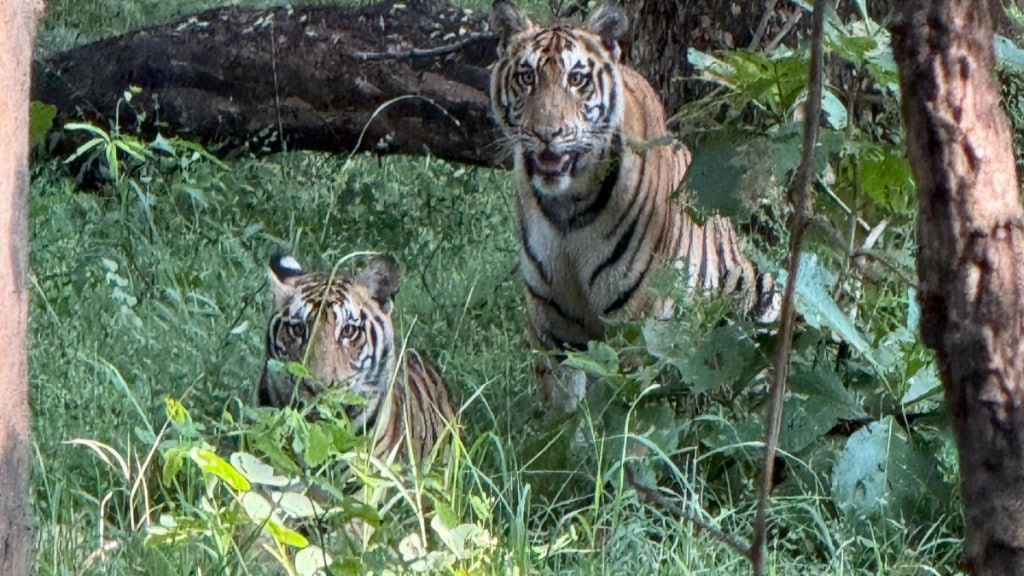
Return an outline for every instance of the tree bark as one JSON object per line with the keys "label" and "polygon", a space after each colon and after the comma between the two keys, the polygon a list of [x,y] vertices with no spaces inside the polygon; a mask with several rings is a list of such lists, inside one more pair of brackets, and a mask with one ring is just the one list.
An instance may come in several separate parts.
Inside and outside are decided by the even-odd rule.
{"label": "tree bark", "polygon": [[[781,41],[802,19],[805,25],[811,18],[801,19],[804,10],[789,0],[762,0],[750,2],[737,2],[730,0],[622,0],[622,4],[629,17],[632,41],[629,56],[630,64],[641,72],[661,95],[670,114],[680,108],[683,103],[702,93],[705,87],[702,83],[693,81],[693,68],[689,64],[687,54],[690,47],[705,51],[738,48],[762,48],[774,41]],[[801,31],[806,32],[806,26]]]}
{"label": "tree bark", "polygon": [[6,0],[0,3],[0,74],[5,80],[5,88],[0,93],[0,287],[5,319],[0,328],[0,428],[0,575],[28,576],[32,562],[32,539],[29,502],[30,448],[30,418],[28,402],[28,379],[26,342],[28,311],[27,285],[28,245],[26,200],[28,191],[28,125],[30,69],[36,22],[42,8],[39,0]]}
{"label": "tree bark", "polygon": [[[500,157],[496,130],[489,113],[487,66],[496,58],[496,39],[489,34],[486,18],[445,4],[416,0],[403,4],[393,1],[362,7],[316,6],[262,10],[223,8],[196,14],[183,21],[139,30],[53,55],[37,65],[32,98],[58,106],[58,124],[83,115],[105,128],[114,120],[123,91],[133,85],[144,90],[129,105],[121,104],[118,119],[122,129],[136,129],[151,135],[160,131],[231,149],[244,144],[257,152],[303,149],[333,151],[360,149],[419,154],[426,148],[441,158],[476,164],[490,164]],[[376,109],[401,97],[372,120]]]}
{"label": "tree bark", "polygon": [[1024,574],[1024,314],[1024,239],[1010,131],[993,78],[992,24],[988,3],[971,0],[938,0],[928,3],[900,0],[892,27],[892,41],[899,72],[909,157],[917,187],[919,207],[917,260],[922,339],[936,351],[946,398],[952,414],[959,453],[966,526],[964,558],[971,573],[985,575]]}

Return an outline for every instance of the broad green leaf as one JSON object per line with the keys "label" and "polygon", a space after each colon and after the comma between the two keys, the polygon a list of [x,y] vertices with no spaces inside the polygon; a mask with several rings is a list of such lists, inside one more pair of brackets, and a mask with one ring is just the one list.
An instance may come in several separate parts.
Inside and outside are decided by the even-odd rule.
{"label": "broad green leaf", "polygon": [[861,188],[875,203],[884,208],[906,214],[912,213],[916,208],[912,194],[913,184],[910,167],[906,158],[896,149],[869,144],[858,146],[857,150],[861,176]]}
{"label": "broad green leaf", "polygon": [[117,148],[108,141],[105,151],[105,157],[109,171],[110,171],[115,181],[119,179],[120,172],[120,168],[116,152]]}
{"label": "broad green leaf", "polygon": [[577,353],[570,353],[562,362],[563,365],[582,370],[590,374],[600,377],[606,377],[612,374],[604,364],[586,355]]}
{"label": "broad green leaf", "polygon": [[114,140],[114,145],[125,153],[139,161],[145,161],[146,155],[148,151],[139,144],[126,140]]}
{"label": "broad green leaf", "polygon": [[79,146],[64,162],[66,164],[72,162],[94,148],[102,144],[105,144],[105,139],[94,138]]}
{"label": "broad green leaf", "polygon": [[[795,301],[797,312],[801,314],[808,325],[817,328],[825,327],[833,330],[876,368],[880,370],[880,366],[869,343],[846,314],[844,314],[830,294],[828,289],[835,281],[831,273],[818,265],[816,254],[800,254],[800,271],[796,285],[796,297]],[[786,281],[785,271],[779,271],[780,285]]]}
{"label": "broad green leaf", "polygon": [[273,374],[279,374],[283,373],[286,369],[285,363],[279,360],[270,358],[266,362],[266,367],[269,372]]}
{"label": "broad green leaf", "polygon": [[710,54],[691,47],[688,50],[687,55],[689,63],[693,66],[696,71],[703,72],[708,71],[720,75],[732,73],[732,67],[727,64],[718,58]]}
{"label": "broad green leaf", "polygon": [[190,450],[189,455],[200,467],[203,470],[214,475],[224,481],[228,486],[237,491],[246,491],[250,490],[250,482],[236,470],[227,462],[221,458],[211,450],[204,448],[195,447]]}
{"label": "broad green leaf", "polygon": [[78,131],[84,131],[93,134],[98,139],[104,142],[110,142],[110,136],[103,130],[90,124],[84,123],[68,123],[63,127],[67,130]]}
{"label": "broad green leaf", "polygon": [[821,105],[826,120],[830,127],[835,130],[842,130],[847,127],[848,117],[846,108],[836,95],[828,90],[823,90]]}
{"label": "broad green leaf", "polygon": [[901,403],[905,406],[911,405],[920,401],[928,399],[942,392],[942,385],[933,363],[928,365],[918,371],[908,379],[908,389],[901,399]]}
{"label": "broad green leaf", "polygon": [[208,151],[203,145],[197,142],[176,137],[170,140],[170,144],[176,148],[190,151],[211,162],[223,169],[227,170],[228,166],[215,156]]}
{"label": "broad green leaf", "polygon": [[174,151],[174,147],[172,141],[168,140],[161,134],[157,134],[155,138],[149,144],[150,148],[159,152],[163,152],[169,155],[173,155]]}
{"label": "broad green leaf", "polygon": [[176,475],[183,465],[185,460],[186,452],[185,448],[173,447],[163,453],[163,458],[164,462],[161,473],[161,481],[164,486],[172,486]]}
{"label": "broad green leaf", "polygon": [[255,456],[245,452],[235,452],[230,457],[231,464],[236,470],[252,483],[268,486],[280,487],[288,485],[291,481],[289,478],[275,474],[274,469]]}
{"label": "broad green leaf", "polygon": [[316,467],[326,461],[329,455],[330,442],[328,437],[325,433],[322,426],[315,424],[309,425],[304,455],[304,459],[307,465],[311,467]]}
{"label": "broad green leaf", "polygon": [[592,341],[588,343],[587,355],[591,357],[607,366],[609,371],[613,373],[618,372],[619,366],[619,361],[618,354],[615,349],[610,346],[606,343],[601,341]]}
{"label": "broad green leaf", "polygon": [[169,421],[176,426],[181,426],[191,421],[191,418],[189,412],[181,402],[169,396],[165,398],[165,412]]}
{"label": "broad green leaf", "polygon": [[785,401],[780,442],[782,447],[789,452],[799,452],[828,432],[841,420],[853,420],[867,418],[866,414],[853,396],[844,387],[835,373],[825,369],[819,369],[812,372],[803,372],[795,374],[790,380],[790,397]]}
{"label": "broad green leaf", "polygon": [[1024,70],[1024,51],[1008,38],[1002,35],[996,34],[993,39],[993,46],[997,62],[1002,65],[1014,68],[1018,70]]}
{"label": "broad green leaf", "polygon": [[310,374],[307,368],[300,362],[289,361],[285,363],[287,371],[291,376],[298,378],[309,378]]}
{"label": "broad green leaf", "polygon": [[723,132],[700,144],[694,149],[690,164],[686,171],[684,182],[685,189],[691,194],[698,210],[705,214],[719,214],[734,216],[740,211],[742,204],[738,191],[742,176],[747,172],[747,167],[738,156],[740,142],[750,137],[727,132]]}
{"label": "broad green leaf", "polygon": [[[619,465],[622,457],[630,455],[630,449],[637,446],[637,437],[645,438],[664,453],[674,453],[678,446],[678,429],[673,408],[666,402],[640,402],[631,410],[605,410],[603,421],[606,432],[604,440],[605,466],[604,472]],[[629,444],[624,443],[630,437]]]}
{"label": "broad green leaf", "polygon": [[264,529],[277,543],[301,549],[306,547],[310,544],[307,539],[299,533],[284,525],[273,517],[264,525]]}
{"label": "broad green leaf", "polygon": [[242,506],[246,513],[253,522],[257,524],[262,524],[272,518],[274,511],[274,506],[263,494],[253,491],[242,493],[241,500]]}
{"label": "broad green leaf", "polygon": [[241,499],[243,508],[254,523],[263,527],[264,531],[272,537],[277,543],[303,549],[309,544],[305,537],[284,525],[276,514],[274,505],[261,494],[250,491],[242,494]]}
{"label": "broad green leaf", "polygon": [[835,28],[831,28],[832,34],[829,34],[829,47],[844,58],[858,65],[862,64],[865,60],[867,55],[878,48],[878,43],[875,38],[864,36],[855,36],[847,34]]}
{"label": "broad green leaf", "polygon": [[322,507],[306,495],[296,492],[278,492],[274,491],[271,495],[272,500],[276,503],[279,509],[286,515],[295,518],[310,518],[321,517],[325,513]]}
{"label": "broad green leaf", "polygon": [[450,528],[459,524],[459,517],[450,506],[443,502],[438,501],[435,505],[435,512],[439,522],[440,522],[445,526]]}
{"label": "broad green leaf", "polygon": [[35,146],[42,141],[49,130],[57,113],[57,106],[31,100],[29,112],[29,134],[30,146]]}
{"label": "broad green leaf", "polygon": [[849,516],[876,519],[885,516],[893,518],[925,517],[950,496],[948,486],[942,482],[933,455],[917,448],[909,441],[904,431],[891,416],[858,430],[850,437],[833,470],[832,493],[837,507]]}
{"label": "broad green leaf", "polygon": [[331,556],[318,546],[314,545],[309,545],[296,553],[294,561],[296,572],[302,576],[312,576],[325,569],[333,562]]}
{"label": "broad green leaf", "polygon": [[696,335],[673,322],[650,320],[644,324],[643,333],[650,353],[657,358],[666,360],[676,366],[695,393],[707,392],[729,384],[741,384],[752,376],[751,368],[758,356],[757,347],[741,329],[734,325],[716,326],[708,335]]}
{"label": "broad green leaf", "polygon": [[463,559],[469,556],[471,549],[470,541],[483,534],[483,529],[474,524],[462,524],[452,527],[446,526],[439,516],[435,516],[431,522],[431,527],[448,549],[459,559]]}

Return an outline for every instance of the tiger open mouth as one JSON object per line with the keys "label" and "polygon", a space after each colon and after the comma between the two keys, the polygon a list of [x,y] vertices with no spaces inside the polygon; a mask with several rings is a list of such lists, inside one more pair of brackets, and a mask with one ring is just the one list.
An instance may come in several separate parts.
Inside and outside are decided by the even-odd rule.
{"label": "tiger open mouth", "polygon": [[540,176],[546,179],[555,179],[563,176],[569,173],[576,161],[578,154],[574,152],[564,152],[560,154],[549,149],[545,149],[539,153],[531,152],[526,152],[525,156],[527,172],[529,176]]}

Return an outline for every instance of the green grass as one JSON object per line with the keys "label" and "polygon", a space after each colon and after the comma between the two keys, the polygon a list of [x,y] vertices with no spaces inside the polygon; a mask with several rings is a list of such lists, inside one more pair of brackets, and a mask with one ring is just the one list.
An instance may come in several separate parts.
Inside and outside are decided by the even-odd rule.
{"label": "green grass", "polygon": [[[772,353],[772,339],[748,324],[728,322],[728,303],[680,296],[681,317],[660,340],[646,333],[648,344],[665,352],[657,362],[638,352],[641,327],[619,326],[611,347],[596,347],[581,359],[608,375],[577,419],[544,417],[534,395],[533,357],[527,342],[523,293],[519,282],[512,188],[507,173],[417,158],[301,154],[233,160],[223,167],[180,149],[178,155],[134,163],[121,183],[85,191],[58,157],[35,162],[30,206],[32,282],[30,351],[35,460],[33,491],[37,520],[38,574],[277,574],[282,568],[243,533],[225,527],[222,541],[211,535],[238,514],[224,485],[190,463],[164,478],[173,447],[202,441],[224,458],[250,446],[251,432],[275,417],[247,410],[263,361],[262,338],[270,307],[265,281],[267,257],[281,248],[292,250],[307,269],[326,269],[354,251],[391,251],[404,266],[396,308],[397,331],[443,367],[464,430],[449,463],[436,462],[419,476],[370,475],[386,486],[383,520],[370,548],[353,550],[329,540],[339,573],[411,572],[411,538],[425,530],[437,574],[746,574],[746,560],[672,511],[643,498],[622,482],[625,461],[678,505],[744,540],[751,534],[766,364]],[[832,471],[850,436],[829,433],[830,424],[786,457],[786,479],[774,493],[769,566],[774,574],[946,574],[954,571],[960,521],[949,501],[938,507],[927,498],[868,520],[844,511],[832,492]],[[884,374],[873,373],[858,356],[840,348],[828,328],[803,327],[797,339],[793,376],[833,378],[877,419],[889,414],[929,356],[908,330],[906,286],[891,277],[854,279],[834,237],[846,238],[846,216],[821,201],[822,220],[811,241],[824,269],[845,275],[837,290],[862,310],[857,325],[875,350],[890,354]],[[44,53],[220,4],[204,0],[184,2],[56,0],[48,3],[39,48]],[[948,492],[956,468],[942,424],[922,417],[905,444],[936,454],[945,482],[930,484]],[[200,519],[210,533],[173,544],[144,542],[165,515]],[[877,248],[899,264],[913,260],[913,221],[896,217]],[[195,429],[165,428],[168,397],[189,408]],[[449,549],[453,524],[470,531],[460,557]],[[813,412],[814,393],[794,393],[792,413]],[[867,219],[893,218],[888,210],[862,201]],[[851,173],[846,169],[835,188],[850,202]],[[787,422],[805,434],[821,422],[796,418]],[[770,265],[782,259],[775,246],[759,246]],[[267,6],[280,2],[255,0],[232,4]],[[434,512],[419,509],[418,500],[433,502]],[[490,2],[466,1],[464,5],[482,9]],[[768,151],[786,145],[767,140]],[[436,517],[451,525],[431,526]]]}
{"label": "green grass", "polygon": [[[619,484],[617,433],[595,414],[596,437],[561,452],[568,435],[552,441],[535,399],[516,258],[511,188],[504,172],[448,165],[428,158],[352,158],[296,153],[285,156],[234,162],[225,170],[199,158],[162,161],[133,173],[139,185],[123,206],[117,193],[79,190],[56,160],[36,165],[31,200],[32,266],[31,378],[36,454],[34,491],[38,520],[38,574],[90,574],[275,573],[273,561],[232,566],[216,561],[201,542],[174,546],[143,546],[146,507],[153,523],[183,496],[159,481],[160,454],[138,474],[164,421],[164,398],[181,398],[225,458],[234,449],[228,434],[262,367],[262,334],[269,311],[264,262],[276,249],[290,247],[309,269],[327,267],[354,250],[392,251],[404,265],[403,283],[396,304],[397,324],[413,345],[440,361],[461,411],[466,452],[455,471],[462,483],[445,485],[444,496],[462,520],[487,529],[494,541],[480,549],[477,569],[502,574],[516,565],[523,573],[666,574],[745,573],[747,565],[737,554]],[[882,533],[857,535],[832,513],[825,492],[813,490],[781,495],[776,505],[780,533],[771,552],[778,573],[842,573],[917,574],[916,565],[949,559],[955,546],[942,526],[922,539],[896,524]],[[659,473],[678,493],[696,493],[709,521],[745,537],[752,517],[754,468],[732,469],[727,483],[706,475],[719,467],[692,467],[693,444],[670,454],[676,464],[691,462],[679,473]],[[367,566],[393,561],[401,540],[417,530],[418,516],[400,502],[390,514],[376,550],[352,556]],[[129,480],[85,446],[66,443],[75,438],[105,443],[131,462]],[[739,462],[754,462],[754,453],[739,447],[728,449]],[[150,494],[129,496],[134,481],[141,477]],[[472,498],[488,500],[486,515],[473,512]]]}

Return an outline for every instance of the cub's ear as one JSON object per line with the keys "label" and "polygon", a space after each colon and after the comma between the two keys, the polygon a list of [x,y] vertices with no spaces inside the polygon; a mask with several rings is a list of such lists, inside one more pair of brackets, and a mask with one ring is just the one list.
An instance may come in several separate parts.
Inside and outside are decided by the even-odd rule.
{"label": "cub's ear", "polygon": [[620,61],[622,54],[620,44],[627,39],[629,29],[628,18],[620,7],[611,1],[600,5],[594,10],[588,18],[585,25],[586,29],[600,36],[604,45],[612,55],[615,61]]}
{"label": "cub's ear", "polygon": [[499,40],[498,47],[499,54],[504,50],[513,35],[532,26],[532,22],[520,12],[511,4],[504,0],[494,0],[492,5],[491,26],[498,35]]}
{"label": "cub's ear", "polygon": [[300,264],[291,256],[279,252],[272,256],[269,261],[268,280],[275,299],[275,306],[280,308],[286,305],[291,299],[294,293],[294,279],[304,273]]}
{"label": "cub's ear", "polygon": [[383,306],[389,312],[391,298],[397,293],[399,285],[399,264],[393,256],[386,255],[373,258],[358,275],[355,282],[367,288],[371,297]]}

